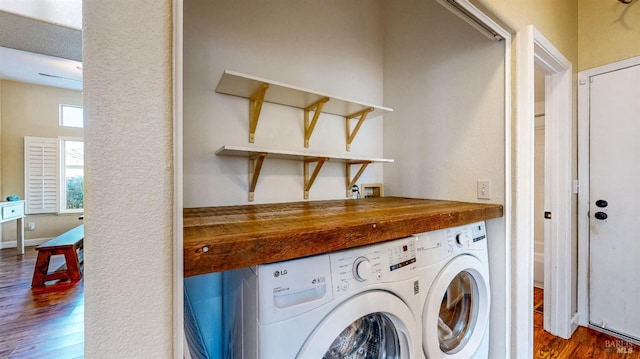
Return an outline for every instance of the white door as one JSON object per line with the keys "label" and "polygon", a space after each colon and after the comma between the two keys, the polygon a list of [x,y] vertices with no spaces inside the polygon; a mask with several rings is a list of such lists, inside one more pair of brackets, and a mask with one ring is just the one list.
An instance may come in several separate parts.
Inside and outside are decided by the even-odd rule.
{"label": "white door", "polygon": [[590,258],[589,319],[592,325],[634,338],[640,339],[640,243],[640,231],[636,228],[640,217],[640,101],[640,65],[592,77],[590,107]]}

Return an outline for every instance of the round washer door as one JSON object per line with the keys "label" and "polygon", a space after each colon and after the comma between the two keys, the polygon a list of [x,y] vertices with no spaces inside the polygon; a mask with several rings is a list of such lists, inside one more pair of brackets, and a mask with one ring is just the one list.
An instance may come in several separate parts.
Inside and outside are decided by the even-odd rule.
{"label": "round washer door", "polygon": [[319,323],[298,354],[296,358],[321,358],[325,359],[342,358],[392,358],[405,359],[414,358],[413,348],[420,345],[416,343],[418,336],[416,319],[405,303],[394,295],[384,291],[376,290],[358,294],[342,303],[333,310]]}
{"label": "round washer door", "polygon": [[429,289],[423,310],[423,348],[425,355],[429,358],[472,358],[477,351],[487,331],[489,322],[490,296],[487,270],[476,257],[469,255],[460,255],[451,260],[440,272]]}

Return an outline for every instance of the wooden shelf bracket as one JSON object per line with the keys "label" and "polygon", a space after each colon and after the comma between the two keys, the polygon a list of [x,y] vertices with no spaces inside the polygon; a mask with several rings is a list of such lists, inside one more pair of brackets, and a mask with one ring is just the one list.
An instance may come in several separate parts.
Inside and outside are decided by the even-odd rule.
{"label": "wooden shelf bracket", "polygon": [[264,160],[267,155],[266,153],[260,153],[262,154],[257,154],[253,156],[249,157],[249,196],[248,201],[254,201],[254,193],[255,189],[260,173]]}
{"label": "wooden shelf bracket", "polygon": [[[368,113],[375,109],[371,107],[347,116],[346,117],[346,134],[347,138],[346,151],[350,151],[351,144],[365,119]],[[350,120],[358,117],[358,121],[353,131],[351,131],[350,126]]]}
{"label": "wooden shelf bracket", "polygon": [[266,92],[270,85],[266,83],[262,83],[256,92],[250,97],[249,102],[249,142],[254,144],[255,138],[255,133],[264,99]]}
{"label": "wooden shelf bracket", "polygon": [[[351,197],[351,189],[355,184],[366,168],[373,161],[351,161],[345,163],[346,169],[346,197]],[[361,165],[360,169],[359,169],[355,175],[351,179],[351,165]]]}
{"label": "wooden shelf bracket", "polygon": [[[316,157],[314,158],[306,158],[304,161],[304,199],[309,199],[309,192],[320,170],[325,162],[330,159],[327,157]],[[313,173],[310,174],[310,163],[316,163]]]}
{"label": "wooden shelf bracket", "polygon": [[[320,114],[325,103],[329,101],[329,97],[324,97],[312,104],[304,108],[304,126],[305,132],[304,143],[304,147],[307,148],[309,147],[309,141],[314,129]],[[314,111],[313,119],[310,122],[309,117],[310,111]]]}

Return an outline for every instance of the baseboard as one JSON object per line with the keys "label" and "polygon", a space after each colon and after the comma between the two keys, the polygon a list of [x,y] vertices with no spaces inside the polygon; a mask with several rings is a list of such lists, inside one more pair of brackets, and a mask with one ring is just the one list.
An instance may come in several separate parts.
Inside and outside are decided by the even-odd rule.
{"label": "baseboard", "polygon": [[573,334],[578,327],[579,325],[579,320],[580,316],[579,313],[575,313],[572,317],[571,324],[571,333]]}
{"label": "baseboard", "polygon": [[535,288],[544,289],[544,284],[540,282],[534,281],[534,286]]}
{"label": "baseboard", "polygon": [[[37,238],[35,239],[26,239],[25,242],[25,247],[34,246],[36,246],[45,242],[51,239],[52,238]],[[12,248],[16,248],[17,246],[17,241],[8,241],[6,242],[0,242],[0,249]]]}

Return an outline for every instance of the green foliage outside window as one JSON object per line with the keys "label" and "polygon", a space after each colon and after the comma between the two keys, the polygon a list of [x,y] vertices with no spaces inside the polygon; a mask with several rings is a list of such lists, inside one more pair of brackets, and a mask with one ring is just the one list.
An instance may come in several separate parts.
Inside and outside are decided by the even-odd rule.
{"label": "green foliage outside window", "polygon": [[67,209],[83,209],[83,176],[74,176],[67,178],[66,189],[67,193],[66,198],[67,201],[66,206]]}

